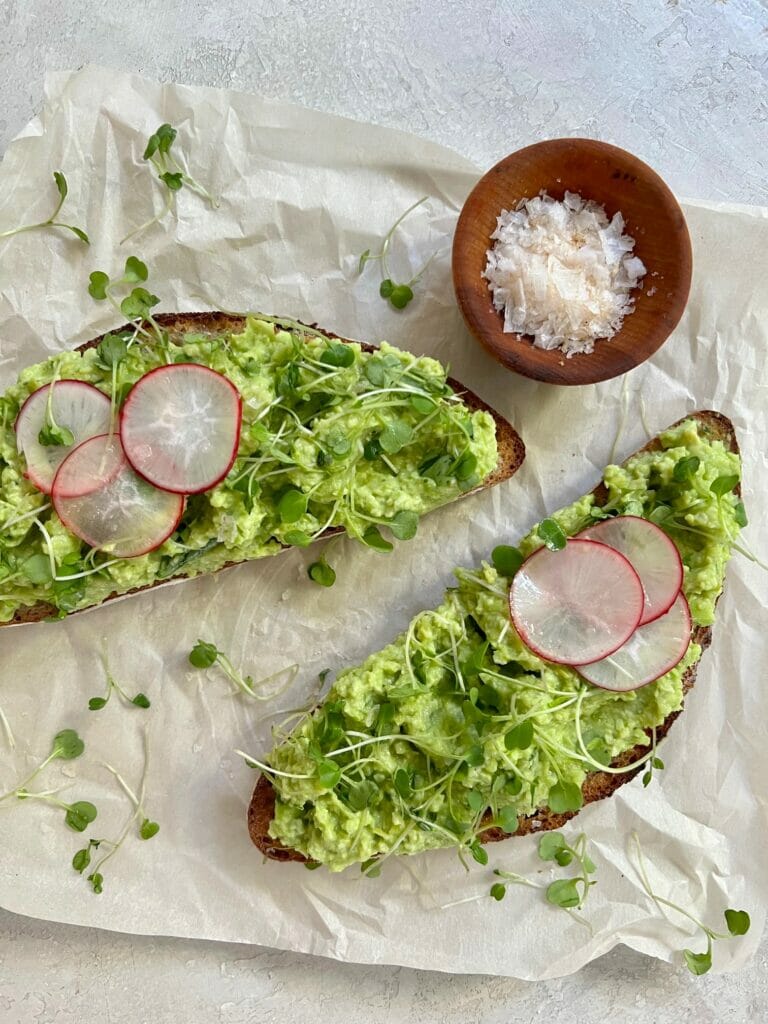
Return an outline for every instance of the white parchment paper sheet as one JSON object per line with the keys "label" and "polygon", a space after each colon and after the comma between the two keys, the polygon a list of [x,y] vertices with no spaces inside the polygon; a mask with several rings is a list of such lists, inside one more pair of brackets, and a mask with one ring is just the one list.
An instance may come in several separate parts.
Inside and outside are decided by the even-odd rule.
{"label": "white parchment paper sheet", "polygon": [[[452,372],[513,420],[528,445],[528,461],[512,481],[433,514],[389,559],[343,540],[332,551],[339,582],[328,592],[306,581],[310,553],[298,551],[56,622],[0,632],[0,701],[19,739],[16,751],[0,747],[0,791],[40,760],[59,728],[78,728],[88,747],[79,762],[52,764],[41,779],[46,788],[71,783],[67,798],[94,800],[100,817],[88,834],[115,837],[130,808],[98,761],[106,758],[135,785],[141,769],[141,726],[149,722],[151,758],[146,807],[162,830],[149,844],[133,838],[106,868],[104,894],[96,897],[69,864],[82,839],[66,829],[57,811],[29,803],[0,809],[0,905],[20,914],[117,930],[256,943],[357,961],[541,979],[570,973],[620,942],[669,961],[685,945],[703,946],[682,917],[662,918],[643,892],[626,850],[631,829],[641,834],[655,887],[719,928],[725,906],[744,907],[753,915],[750,935],[715,946],[715,970],[733,969],[752,955],[764,925],[768,880],[762,840],[766,825],[765,576],[743,557],[733,559],[711,649],[704,657],[688,708],[662,749],[667,767],[645,791],[637,780],[579,816],[568,832],[585,828],[593,842],[599,878],[584,912],[591,929],[544,903],[540,891],[513,887],[503,904],[486,899],[441,910],[445,903],[487,891],[496,865],[548,881],[530,838],[490,847],[491,866],[466,873],[451,851],[388,862],[379,880],[263,862],[246,835],[245,814],[254,776],[232,752],[241,746],[258,755],[269,748],[269,713],[303,703],[319,669],[351,666],[392,638],[418,610],[438,602],[455,565],[476,565],[498,541],[515,541],[537,518],[592,488],[609,456],[621,413],[623,380],[577,389],[547,387],[504,372],[468,337],[456,309],[450,281],[449,246],[456,215],[480,171],[453,152],[410,136],[236,93],[153,83],[138,77],[91,67],[48,79],[45,109],[10,147],[0,169],[0,229],[47,216],[53,201],[52,170],[63,169],[71,185],[64,218],[87,228],[93,241],[89,250],[64,234],[30,232],[0,246],[0,387],[9,385],[23,366],[117,325],[108,308],[91,301],[85,287],[92,268],[116,274],[131,252],[146,260],[163,310],[255,309],[307,319],[356,338],[387,340],[450,362]],[[744,537],[755,551],[767,553],[768,293],[763,261],[768,245],[768,210],[696,204],[685,206],[695,250],[695,275],[688,313],[662,351],[627,377],[629,413],[618,451],[621,458],[646,440],[639,418],[641,396],[654,433],[695,408],[714,407],[734,418],[744,453],[744,498],[753,520]],[[162,196],[141,156],[146,137],[164,120],[174,123],[191,171],[222,199],[216,211],[185,190],[175,213],[122,248],[118,240],[160,207]],[[190,671],[185,657],[199,635],[212,640],[258,677],[295,661],[302,667],[296,684],[273,708],[233,697],[220,674]],[[380,238],[397,215],[422,194],[431,200],[406,222],[393,250],[393,271],[403,277],[435,248],[441,251],[406,313],[395,313],[379,298],[376,266],[357,278],[357,256]],[[87,698],[103,690],[98,648],[105,641],[116,675],[129,691],[144,690],[153,700],[149,712],[124,708],[115,699],[98,715],[87,711]]]}

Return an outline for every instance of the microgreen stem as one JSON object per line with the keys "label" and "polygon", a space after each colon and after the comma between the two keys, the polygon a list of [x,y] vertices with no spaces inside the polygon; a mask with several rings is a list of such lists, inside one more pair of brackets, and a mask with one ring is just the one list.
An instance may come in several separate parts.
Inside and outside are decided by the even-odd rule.
{"label": "microgreen stem", "polygon": [[65,176],[61,171],[55,171],[53,175],[59,198],[54,210],[47,220],[32,224],[17,227],[0,232],[0,239],[9,238],[24,233],[50,227],[57,228],[62,228],[72,233],[87,245],[89,241],[87,234],[81,229],[69,224],[58,221],[57,218],[62,208],[68,192],[68,188]]}
{"label": "microgreen stem", "polygon": [[0,527],[0,531],[4,531],[22,522],[35,518],[51,507],[50,501],[44,504],[26,512],[7,521]]}
{"label": "microgreen stem", "polygon": [[16,743],[9,721],[2,707],[0,705],[0,725],[1,725],[6,738],[7,743],[10,749],[15,749]]}
{"label": "microgreen stem", "polygon": [[284,778],[304,780],[313,778],[313,775],[305,773],[292,773],[283,771],[273,768],[267,764],[236,748],[235,754],[243,758],[249,766],[254,766],[258,768],[267,775],[279,776]]}
{"label": "microgreen stem", "polygon": [[638,833],[633,830],[631,834],[631,838],[634,844],[637,857],[637,870],[643,887],[648,896],[659,906],[667,907],[676,911],[686,918],[712,938],[726,938],[727,936],[716,933],[711,930],[692,914],[673,902],[655,893],[648,878],[644,855],[642,850]]}

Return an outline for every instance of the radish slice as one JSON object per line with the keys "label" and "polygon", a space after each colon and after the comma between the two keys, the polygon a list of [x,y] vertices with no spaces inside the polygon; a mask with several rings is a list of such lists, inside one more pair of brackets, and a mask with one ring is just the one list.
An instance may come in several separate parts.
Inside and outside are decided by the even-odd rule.
{"label": "radish slice", "polygon": [[643,610],[643,589],[637,574],[628,560],[613,548],[588,540],[570,540],[560,552],[541,547],[525,561],[513,579],[510,591],[510,607],[513,622],[523,642],[542,658],[556,663],[577,664],[596,661],[612,653],[624,644],[637,627]]}
{"label": "radish slice", "polygon": [[691,638],[691,617],[686,599],[681,592],[666,613],[636,630],[627,642],[609,657],[588,665],[577,666],[578,672],[594,685],[607,690],[621,692],[634,690],[658,679],[676,666],[686,653]]}
{"label": "radish slice", "polygon": [[[31,394],[22,405],[15,424],[18,451],[26,458],[27,476],[32,483],[46,494],[50,493],[57,469],[73,449],[89,438],[109,430],[111,402],[108,396],[93,386],[83,381],[67,379],[43,386]],[[70,430],[75,438],[72,445],[42,446],[37,438],[46,421],[48,397],[52,387],[51,408],[55,423]]]}
{"label": "radish slice", "polygon": [[242,416],[241,396],[233,384],[224,376],[206,367],[191,363],[166,366],[153,370],[140,379],[128,394],[122,410],[120,431],[123,448],[134,470],[156,486],[175,493],[190,494],[209,490],[225,477],[234,463],[239,442]]}
{"label": "radish slice", "polygon": [[[160,546],[176,528],[184,508],[184,497],[154,487],[133,471],[124,455],[118,437],[101,434],[83,443],[65,459],[55,477],[52,492],[53,505],[64,526],[79,538],[117,558],[129,558],[144,554]],[[67,494],[79,488],[80,493]],[[90,479],[90,487],[83,485]]]}
{"label": "radish slice", "polygon": [[113,481],[127,464],[119,439],[115,434],[109,435],[102,434],[90,439],[71,451],[69,456],[63,460],[55,476],[52,489],[54,503],[63,499],[84,497],[103,488]]}
{"label": "radish slice", "polygon": [[621,516],[605,520],[581,532],[578,537],[597,541],[615,549],[625,556],[639,575],[644,590],[645,600],[640,625],[645,625],[667,612],[680,592],[683,581],[683,564],[675,543],[654,523],[636,516]]}

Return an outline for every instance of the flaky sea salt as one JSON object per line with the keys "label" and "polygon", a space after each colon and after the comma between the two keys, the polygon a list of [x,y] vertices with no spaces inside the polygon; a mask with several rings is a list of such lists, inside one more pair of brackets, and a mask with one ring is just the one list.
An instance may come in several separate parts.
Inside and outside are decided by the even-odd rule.
{"label": "flaky sea salt", "polygon": [[546,349],[559,348],[569,357],[577,353],[592,353],[596,340],[610,338],[619,330],[625,316],[635,308],[631,293],[647,270],[640,259],[633,255],[635,240],[624,233],[625,221],[618,211],[610,221],[603,206],[568,191],[561,202],[542,192],[539,196],[522,200],[513,211],[501,210],[483,276],[488,280],[495,308],[504,313],[504,332],[532,335],[536,346]]}

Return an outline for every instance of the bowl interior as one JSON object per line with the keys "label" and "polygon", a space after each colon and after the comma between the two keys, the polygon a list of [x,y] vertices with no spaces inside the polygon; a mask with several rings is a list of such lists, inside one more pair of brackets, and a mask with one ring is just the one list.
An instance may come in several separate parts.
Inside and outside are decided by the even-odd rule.
{"label": "bowl interior", "polygon": [[[514,153],[492,168],[479,182],[466,201],[458,221],[453,246],[453,277],[457,300],[470,331],[502,364],[526,376],[556,384],[587,384],[615,377],[637,366],[657,350],[676,326],[688,301],[692,264],[690,241],[683,214],[671,191],[651,168],[624,150],[594,140],[564,139],[539,143]],[[502,314],[494,310],[486,279],[481,276],[486,264],[486,253],[500,210],[514,208],[520,199],[536,196],[542,189],[559,200],[567,190],[602,204],[610,218],[619,210],[626,220],[625,232],[635,239],[635,253],[648,269],[640,287],[633,292],[635,311],[626,317],[620,331],[612,339],[597,341],[593,354],[568,357],[559,349],[548,351],[534,347],[529,337],[504,332]]]}

